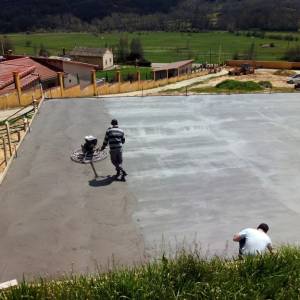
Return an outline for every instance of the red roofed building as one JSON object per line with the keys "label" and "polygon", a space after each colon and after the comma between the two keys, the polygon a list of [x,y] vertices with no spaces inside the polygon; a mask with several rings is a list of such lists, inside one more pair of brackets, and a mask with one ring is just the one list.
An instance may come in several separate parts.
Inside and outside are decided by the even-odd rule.
{"label": "red roofed building", "polygon": [[62,59],[58,59],[39,57],[31,57],[36,61],[41,64],[45,65],[47,67],[54,69],[58,72],[64,72],[64,87],[67,88],[79,84],[82,89],[90,84],[91,84],[91,72],[98,69],[98,65],[91,64],[75,61],[70,61]]}
{"label": "red roofed building", "polygon": [[[40,82],[45,90],[46,89],[58,85],[57,74],[55,71],[39,63],[28,57],[16,57],[10,56],[4,61],[0,63],[0,79],[2,75],[6,78],[10,78],[12,85],[13,83],[13,77],[12,72],[18,72],[20,76],[21,84],[21,89],[27,89]],[[1,81],[0,83],[0,91],[1,89]]]}

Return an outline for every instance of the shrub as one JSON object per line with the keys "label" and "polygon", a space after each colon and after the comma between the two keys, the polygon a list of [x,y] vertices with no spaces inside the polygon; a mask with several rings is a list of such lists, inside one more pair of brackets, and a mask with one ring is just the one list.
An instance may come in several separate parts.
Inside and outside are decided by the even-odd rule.
{"label": "shrub", "polygon": [[244,81],[230,80],[226,80],[216,85],[216,88],[219,89],[229,90],[248,91],[257,91],[262,90],[262,88],[258,83],[251,81]]}
{"label": "shrub", "polygon": [[151,62],[145,59],[140,59],[142,60],[139,60],[137,65],[143,67],[151,67]]}

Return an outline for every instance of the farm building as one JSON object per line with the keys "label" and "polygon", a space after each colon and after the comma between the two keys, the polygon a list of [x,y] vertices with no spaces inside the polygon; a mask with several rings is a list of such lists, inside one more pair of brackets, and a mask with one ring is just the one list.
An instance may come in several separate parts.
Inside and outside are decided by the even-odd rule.
{"label": "farm building", "polygon": [[113,54],[111,50],[107,48],[93,48],[79,47],[75,47],[69,54],[69,55],[73,60],[85,63],[93,64],[98,66],[101,70],[109,69],[109,68],[113,67],[114,63],[113,58]]}
{"label": "farm building", "polygon": [[56,59],[37,57],[32,58],[45,66],[51,68],[57,72],[64,72],[64,87],[67,88],[79,84],[82,88],[90,84],[91,80],[91,71],[98,69],[98,66],[96,65],[75,61],[71,61],[60,59]]}
{"label": "farm building", "polygon": [[183,60],[185,61],[180,61],[162,65],[158,67],[154,67],[152,68],[153,74],[154,79],[157,80],[161,79],[174,77],[183,75],[188,74],[192,72],[192,66],[193,60]]}

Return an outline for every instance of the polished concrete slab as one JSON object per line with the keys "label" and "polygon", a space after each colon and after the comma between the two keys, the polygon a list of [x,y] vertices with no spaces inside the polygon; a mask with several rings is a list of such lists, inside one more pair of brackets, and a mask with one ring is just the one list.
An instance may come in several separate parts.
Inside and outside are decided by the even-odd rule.
{"label": "polished concrete slab", "polygon": [[127,143],[125,149],[125,164],[130,175],[128,179],[130,189],[138,198],[138,205],[133,216],[145,239],[146,249],[153,254],[166,248],[177,249],[182,245],[199,247],[205,252],[231,255],[236,252],[236,246],[232,241],[232,235],[244,227],[255,227],[261,222],[267,222],[270,227],[270,235],[275,244],[299,242],[300,208],[300,99],[299,94],[228,95],[175,97],[160,97],[111,100],[104,103],[111,115],[120,119],[120,123],[127,133]]}

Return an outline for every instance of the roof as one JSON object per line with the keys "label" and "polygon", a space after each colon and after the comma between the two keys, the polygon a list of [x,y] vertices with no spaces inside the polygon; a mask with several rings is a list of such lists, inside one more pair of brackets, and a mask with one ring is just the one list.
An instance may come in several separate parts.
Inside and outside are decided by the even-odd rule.
{"label": "roof", "polygon": [[70,50],[69,55],[72,56],[85,56],[102,57],[105,53],[107,51],[111,51],[107,48],[94,48],[80,47],[75,47],[71,52]]}
{"label": "roof", "polygon": [[98,69],[98,65],[97,65],[86,63],[75,61],[71,61],[53,58],[37,57],[32,57],[32,59],[42,64],[44,64],[50,68],[55,68],[56,71],[64,71],[63,65],[66,64],[76,65],[80,66],[87,67],[94,69]]}
{"label": "roof", "polygon": [[15,89],[15,85],[13,76],[13,72],[18,72],[20,76],[20,81],[21,89],[24,89],[30,85],[31,85],[36,82],[36,83],[39,82],[39,77],[34,73],[35,69],[30,68],[32,67],[21,69],[16,69],[12,70],[11,68],[3,68],[0,63],[0,71],[1,75],[0,82],[0,94],[6,93],[11,91]]}
{"label": "roof", "polygon": [[35,67],[35,72],[40,78],[42,82],[45,81],[52,79],[57,77],[57,73],[54,71],[39,63],[28,57],[19,57],[21,58],[9,59],[0,63],[3,64],[13,66],[17,68]]}
{"label": "roof", "polygon": [[155,71],[160,71],[173,69],[177,69],[181,67],[183,67],[187,65],[192,63],[194,61],[192,60],[183,60],[185,61],[172,62],[174,63],[167,64],[164,66],[157,68],[156,69],[154,66],[153,71],[157,72]]}
{"label": "roof", "polygon": [[[34,74],[31,74],[27,75],[22,78],[20,78],[20,81],[21,89],[27,89],[25,88],[35,82],[38,83],[39,81],[39,77]],[[15,89],[15,85],[13,81],[12,83],[8,85],[1,89],[1,86],[0,89],[0,94],[6,93],[11,91]]]}
{"label": "roof", "polygon": [[6,89],[14,89],[14,80],[13,73],[15,72],[19,73],[21,85],[22,88],[26,87],[29,84],[37,80],[38,80],[38,76],[35,75],[36,67],[34,66],[28,66],[16,65],[12,63],[9,63],[9,61],[5,61],[0,63],[0,88],[1,90]]}

